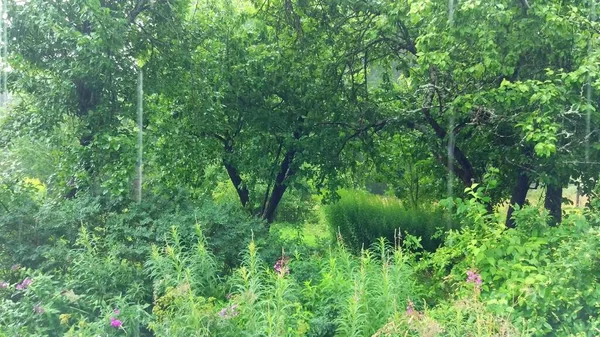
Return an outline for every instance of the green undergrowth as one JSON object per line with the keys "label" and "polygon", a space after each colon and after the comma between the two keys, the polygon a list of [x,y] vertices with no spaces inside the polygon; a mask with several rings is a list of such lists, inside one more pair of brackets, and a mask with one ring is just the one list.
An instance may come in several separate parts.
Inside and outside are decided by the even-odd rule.
{"label": "green undergrowth", "polygon": [[[479,336],[496,336],[498,331],[514,331],[509,321],[486,312],[479,298],[479,289],[469,282],[460,282],[456,299],[444,302],[435,308],[428,308],[422,300],[423,288],[416,280],[414,255],[400,247],[389,246],[383,238],[371,249],[354,256],[340,243],[323,253],[305,256],[298,253],[282,254],[275,262],[261,259],[260,248],[252,239],[243,254],[243,263],[230,274],[221,274],[218,261],[210,250],[200,226],[196,226],[195,242],[191,247],[184,245],[175,226],[164,245],[153,246],[151,255],[144,265],[121,260],[110,251],[103,253],[98,247],[105,247],[100,238],[84,230],[80,233],[77,249],[70,252],[73,264],[63,273],[41,273],[34,270],[17,268],[2,271],[3,285],[0,291],[0,307],[4,313],[0,319],[0,335],[55,336],[358,336],[396,336],[399,330],[406,336],[427,336],[434,331],[439,335],[458,336],[460,331],[470,329],[480,332]],[[465,324],[455,324],[459,317]]]}
{"label": "green undergrowth", "polygon": [[453,221],[443,209],[432,206],[423,206],[419,208],[410,208],[394,197],[385,197],[374,195],[364,191],[352,190],[343,190],[339,192],[341,197],[339,201],[325,207],[324,211],[328,227],[332,237],[340,237],[352,251],[358,252],[364,247],[368,247],[382,237],[391,242],[397,241],[399,237],[407,233],[420,238],[422,247],[428,251],[434,251],[442,242],[441,234],[445,229],[456,227]]}
{"label": "green undergrowth", "polygon": [[[66,239],[48,243],[35,265],[28,265],[28,259],[0,265],[0,336],[305,336],[309,337],[440,336],[595,336],[600,326],[600,295],[597,276],[600,272],[600,236],[597,211],[589,210],[566,215],[561,226],[547,227],[547,212],[532,205],[514,211],[516,229],[506,229],[499,215],[487,213],[483,191],[475,186],[465,192],[471,198],[450,200],[462,226],[445,233],[445,239],[435,251],[422,250],[419,239],[409,234],[394,242],[379,237],[366,249],[352,250],[343,234],[334,241],[327,237],[325,223],[274,223],[267,237],[252,230],[253,222],[225,207],[206,204],[203,208],[191,207],[196,213],[163,214],[162,220],[149,221],[146,231],[160,224],[162,238],[149,239],[133,231],[142,214],[153,214],[151,209],[131,209],[110,221],[115,214],[103,214],[98,207],[85,211],[87,221],[106,221],[81,225],[72,244]],[[48,219],[61,219],[56,208],[46,210]],[[143,242],[149,246],[134,255],[130,249]],[[230,264],[225,256],[233,256],[237,262]],[[59,224],[71,225],[64,217]]]}

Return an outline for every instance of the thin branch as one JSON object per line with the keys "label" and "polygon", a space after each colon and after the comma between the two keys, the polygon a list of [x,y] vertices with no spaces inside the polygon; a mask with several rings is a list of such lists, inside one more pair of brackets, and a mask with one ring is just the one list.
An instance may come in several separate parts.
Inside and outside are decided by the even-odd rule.
{"label": "thin branch", "polygon": [[5,203],[0,200],[0,205],[4,208],[6,212],[9,212],[9,208],[7,207]]}

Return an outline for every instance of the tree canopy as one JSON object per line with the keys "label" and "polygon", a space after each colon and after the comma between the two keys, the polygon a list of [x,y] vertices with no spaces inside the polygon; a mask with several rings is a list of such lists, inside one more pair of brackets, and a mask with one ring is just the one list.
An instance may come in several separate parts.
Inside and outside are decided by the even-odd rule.
{"label": "tree canopy", "polygon": [[443,197],[445,184],[468,187],[492,171],[499,183],[490,200],[490,206],[506,201],[521,206],[531,184],[538,183],[547,187],[545,204],[558,223],[563,187],[576,179],[585,193],[591,193],[598,180],[599,52],[596,43],[600,29],[588,1],[459,1],[450,8],[448,1],[284,0],[263,1],[225,0],[193,1],[32,0],[9,3],[10,90],[17,99],[2,122],[5,147],[27,133],[60,151],[58,173],[44,178],[56,193],[66,195],[85,189],[129,199],[136,158],[136,82],[138,71],[144,70],[144,92],[145,188],[160,186],[196,191],[210,180],[209,167],[221,166],[235,189],[242,207],[271,223],[287,190],[309,188],[330,192],[348,183],[348,177],[370,166],[384,181],[397,181],[401,174],[414,204],[418,204],[418,185],[438,186],[430,194]]}

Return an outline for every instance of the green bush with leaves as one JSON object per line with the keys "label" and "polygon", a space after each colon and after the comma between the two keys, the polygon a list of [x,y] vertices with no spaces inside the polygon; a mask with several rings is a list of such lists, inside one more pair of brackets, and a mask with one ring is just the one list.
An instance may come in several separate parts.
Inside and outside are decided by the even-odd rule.
{"label": "green bush with leaves", "polygon": [[517,226],[513,229],[506,229],[498,215],[487,213],[482,190],[475,187],[466,190],[472,197],[466,200],[456,199],[457,212],[466,222],[459,231],[453,231],[448,234],[445,245],[421,261],[425,274],[433,275],[429,289],[433,291],[430,295],[442,299],[444,294],[451,293],[455,284],[465,277],[464,270],[470,268],[478,270],[482,279],[482,300],[493,313],[509,313],[515,324],[530,331],[531,335],[542,336],[596,335],[599,327],[600,297],[598,278],[600,271],[600,229],[592,226],[583,215],[574,213],[567,216],[559,226],[549,228],[547,211],[530,206],[515,210],[514,216]]}
{"label": "green bush with leaves", "polygon": [[4,264],[20,264],[27,267],[49,269],[64,267],[64,246],[71,246],[77,238],[79,229],[83,224],[100,223],[104,212],[99,198],[83,195],[77,198],[69,200],[54,200],[47,198],[35,200],[29,191],[27,201],[19,204],[14,204],[10,212],[0,214],[0,230],[3,234],[0,238],[0,260],[4,252]]}
{"label": "green bush with leaves", "polygon": [[[259,248],[254,241],[250,242],[242,264],[226,282],[226,295],[215,295],[204,286],[217,280],[199,284],[194,281],[204,276],[208,269],[194,270],[195,261],[199,261],[211,271],[214,261],[201,236],[195,248],[186,253],[179,248],[174,230],[173,242],[162,249],[155,249],[149,265],[159,289],[155,291],[154,320],[149,324],[157,335],[224,336],[309,336],[314,337],[339,336],[343,337],[362,336],[526,336],[514,327],[506,315],[493,315],[479,299],[480,287],[467,279],[462,281],[453,301],[444,301],[433,309],[420,305],[420,289],[412,266],[415,262],[413,255],[399,247],[389,247],[382,238],[372,250],[364,250],[360,256],[351,255],[341,243],[331,248],[328,254],[307,256],[293,255],[280,257],[273,266],[260,258]],[[309,261],[318,267],[312,279],[299,283],[295,276],[297,267]]]}
{"label": "green bush with leaves", "polygon": [[[370,250],[363,250],[359,256],[353,256],[340,241],[325,254],[283,254],[274,261],[266,261],[261,258],[257,244],[251,237],[241,265],[228,275],[221,273],[220,264],[209,248],[200,226],[196,224],[192,242],[183,242],[177,227],[172,227],[165,243],[154,246],[145,265],[119,258],[115,251],[103,251],[111,241],[82,229],[75,249],[69,249],[68,259],[72,261],[67,269],[44,273],[23,268],[3,269],[0,275],[0,307],[4,314],[0,318],[0,335],[129,336],[309,336],[313,337],[338,336],[344,337],[395,336],[401,331],[409,336],[516,336],[518,331],[503,315],[495,315],[479,301],[480,288],[468,280],[458,282],[453,297],[429,309],[422,302],[423,287],[417,281],[415,255],[400,246],[389,246],[383,238]],[[303,263],[316,266],[309,278],[301,272]],[[300,282],[296,275],[300,272],[304,281]],[[510,331],[516,334],[498,334],[503,331]]]}
{"label": "green bush with leaves", "polygon": [[402,202],[394,198],[376,196],[363,191],[349,190],[341,190],[340,195],[340,200],[333,204],[326,206],[325,213],[328,225],[333,237],[340,236],[353,252],[359,252],[362,248],[369,247],[381,237],[385,238],[390,242],[396,242],[398,238],[406,233],[421,238],[421,245],[425,250],[432,251],[436,249],[442,241],[438,234],[449,226],[454,226],[451,219],[440,209],[429,207],[423,207],[416,209],[405,207]]}
{"label": "green bush with leaves", "polygon": [[64,257],[68,262],[67,268],[50,272],[41,272],[16,265],[0,271],[0,309],[2,313],[0,319],[0,335],[15,336],[93,336],[97,335],[108,336],[145,336],[150,316],[146,310],[150,297],[147,289],[144,285],[144,272],[142,267],[118,258],[115,253],[105,246],[106,242],[82,229],[76,247],[68,250],[68,255]]}

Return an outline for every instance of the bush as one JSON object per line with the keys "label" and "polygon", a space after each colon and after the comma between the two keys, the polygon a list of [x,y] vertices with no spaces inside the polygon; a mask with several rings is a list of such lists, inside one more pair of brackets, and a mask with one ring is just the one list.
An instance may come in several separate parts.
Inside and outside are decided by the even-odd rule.
{"label": "bush", "polygon": [[217,204],[210,200],[205,200],[195,203],[185,200],[174,202],[167,200],[160,196],[154,196],[140,205],[132,204],[129,209],[125,209],[119,213],[112,213],[107,216],[106,224],[103,229],[108,240],[119,250],[122,257],[139,262],[143,262],[151,252],[150,247],[154,244],[162,245],[171,235],[172,226],[177,226],[179,238],[184,249],[189,249],[195,242],[196,224],[200,224],[204,233],[208,239],[208,244],[219,262],[230,268],[238,265],[241,261],[240,251],[248,244],[253,235],[257,238],[264,238],[267,234],[266,227],[262,221],[252,217],[235,203],[229,203]]}
{"label": "bush", "polygon": [[[114,336],[121,335],[121,330],[132,336],[144,336],[145,327],[150,317],[145,310],[149,298],[150,290],[144,288],[144,278],[142,266],[118,259],[105,242],[93,236],[83,229],[78,240],[77,248],[68,250],[67,259],[72,261],[71,267],[63,271],[43,272],[16,266],[10,269],[0,270],[0,316],[0,336]],[[122,323],[122,327],[118,329],[111,325],[111,319],[117,319]]]}
{"label": "bush", "polygon": [[399,231],[402,235],[406,233],[421,238],[421,246],[428,251],[433,251],[440,245],[442,240],[435,235],[443,230],[450,224],[450,220],[441,209],[430,208],[425,207],[417,209],[406,208],[398,199],[377,196],[361,191],[349,191],[345,190],[340,192],[341,200],[325,207],[326,219],[333,238],[340,234],[344,242],[352,251],[356,252],[376,242],[379,237],[384,237],[390,242],[396,242],[395,234]]}
{"label": "bush", "polygon": [[[243,263],[229,276],[219,276],[218,262],[211,252],[199,226],[195,226],[191,241],[183,245],[177,227],[172,227],[165,244],[154,246],[148,261],[144,266],[116,258],[116,253],[107,248],[110,242],[82,230],[76,249],[70,249],[67,254],[73,261],[72,268],[48,274],[21,268],[0,270],[0,335],[44,336],[49,335],[80,336],[212,336],[219,337],[256,336],[325,337],[329,336],[356,337],[405,335],[410,336],[507,336],[499,331],[518,332],[508,321],[491,313],[479,300],[479,289],[463,279],[459,285],[456,299],[426,310],[420,305],[421,287],[416,281],[414,256],[400,247],[391,247],[382,239],[371,249],[354,257],[340,243],[324,255],[285,255],[274,261],[262,261],[256,241],[250,241],[243,257]],[[313,266],[312,277],[305,276],[307,263]],[[298,281],[298,273],[305,281]]]}
{"label": "bush", "polygon": [[424,275],[431,275],[431,289],[438,289],[434,296],[441,298],[453,291],[455,284],[464,280],[466,269],[472,268],[478,270],[482,279],[482,300],[493,313],[509,313],[514,323],[522,328],[527,328],[532,336],[548,336],[596,335],[600,324],[600,294],[599,290],[600,260],[600,229],[591,225],[582,214],[569,214],[558,227],[547,226],[548,214],[546,210],[531,206],[516,210],[514,214],[516,225],[515,229],[506,229],[498,215],[487,213],[481,191],[470,190],[471,200],[457,200],[457,212],[466,221],[460,231],[454,231],[448,235],[446,242],[451,243],[443,246],[430,256],[420,261],[426,266]]}
{"label": "bush", "polygon": [[39,201],[30,200],[14,207],[9,213],[0,214],[0,252],[6,253],[5,264],[18,264],[32,268],[42,268],[47,270],[64,266],[65,262],[61,248],[64,243],[71,244],[75,242],[79,229],[83,224],[98,223],[102,215],[101,207],[98,199],[87,196],[83,196],[75,199],[58,201],[50,199]]}

